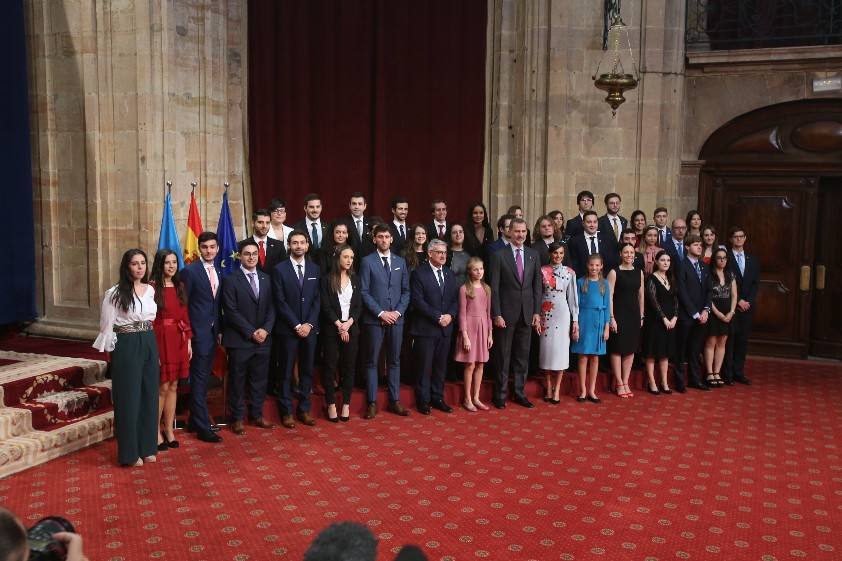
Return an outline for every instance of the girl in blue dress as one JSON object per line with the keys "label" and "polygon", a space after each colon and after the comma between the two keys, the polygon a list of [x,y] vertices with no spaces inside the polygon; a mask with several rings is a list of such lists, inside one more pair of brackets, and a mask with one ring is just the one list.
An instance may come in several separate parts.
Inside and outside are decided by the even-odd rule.
{"label": "girl in blue dress", "polygon": [[579,300],[579,339],[571,345],[570,351],[578,354],[578,369],[580,393],[577,402],[585,402],[600,403],[600,399],[596,396],[595,390],[599,356],[606,354],[606,342],[609,337],[611,289],[603,275],[603,258],[598,254],[593,254],[588,258],[587,269],[587,276],[577,280]]}

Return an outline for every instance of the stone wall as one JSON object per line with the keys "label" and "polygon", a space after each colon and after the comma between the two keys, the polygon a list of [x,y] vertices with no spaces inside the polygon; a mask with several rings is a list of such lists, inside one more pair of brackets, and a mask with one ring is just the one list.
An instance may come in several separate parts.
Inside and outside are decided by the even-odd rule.
{"label": "stone wall", "polygon": [[42,318],[31,330],[41,333],[88,336],[97,324],[102,293],[114,283],[124,249],[141,246],[152,258],[158,240],[166,180],[173,181],[173,208],[180,236],[184,233],[191,180],[198,181],[197,195],[205,227],[215,228],[225,180],[231,183],[229,195],[240,235],[247,198],[243,179],[245,135],[245,0],[26,0],[29,61],[39,308]]}

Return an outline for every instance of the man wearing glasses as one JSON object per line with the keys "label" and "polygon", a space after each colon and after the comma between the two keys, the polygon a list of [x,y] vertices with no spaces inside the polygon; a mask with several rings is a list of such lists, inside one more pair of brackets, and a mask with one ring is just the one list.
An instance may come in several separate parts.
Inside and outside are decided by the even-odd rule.
{"label": "man wearing glasses", "polygon": [[577,194],[578,214],[569,220],[568,221],[565,230],[565,235],[572,237],[582,233],[584,231],[583,216],[585,212],[593,209],[594,198],[594,194],[586,189]]}

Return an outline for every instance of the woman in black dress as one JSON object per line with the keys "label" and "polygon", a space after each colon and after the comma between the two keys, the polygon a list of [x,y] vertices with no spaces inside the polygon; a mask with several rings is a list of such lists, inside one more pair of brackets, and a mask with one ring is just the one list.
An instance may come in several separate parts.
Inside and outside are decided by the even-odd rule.
{"label": "woman in black dress", "polygon": [[617,269],[611,270],[608,274],[607,279],[612,291],[610,321],[611,333],[607,348],[614,377],[616,394],[622,398],[634,397],[629,386],[629,379],[635,352],[639,349],[640,333],[644,317],[643,271],[633,266],[636,254],[633,244],[623,244],[620,250],[621,263]]}
{"label": "woman in black dress", "polygon": [[487,257],[487,249],[490,244],[494,242],[494,233],[490,225],[487,209],[482,202],[475,202],[470,206],[464,230],[465,232],[465,240],[464,245],[466,250],[470,256],[480,256],[485,262]]}
{"label": "woman in black dress", "polygon": [[675,354],[676,341],[675,329],[677,322],[678,305],[677,292],[671,267],[671,257],[662,249],[656,256],[653,273],[645,281],[645,323],[643,353],[645,360],[649,392],[656,395],[660,393],[654,377],[654,367],[657,360],[661,381],[661,392],[671,394],[667,379],[669,358]]}
{"label": "woman in black dress", "polygon": [[725,353],[727,340],[730,330],[731,322],[734,316],[737,302],[737,288],[736,279],[728,265],[728,252],[723,248],[716,248],[712,254],[710,271],[712,291],[712,303],[711,312],[708,323],[707,336],[703,353],[707,374],[707,384],[713,387],[723,386],[724,382],[720,375]]}

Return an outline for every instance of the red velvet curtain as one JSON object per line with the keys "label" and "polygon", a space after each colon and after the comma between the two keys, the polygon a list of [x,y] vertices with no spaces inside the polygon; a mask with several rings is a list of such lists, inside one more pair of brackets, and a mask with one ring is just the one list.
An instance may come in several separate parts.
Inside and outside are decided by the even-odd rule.
{"label": "red velvet curtain", "polygon": [[311,191],[321,194],[327,220],[347,214],[349,193],[361,190],[369,199],[368,214],[390,218],[390,199],[404,194],[410,202],[410,222],[430,220],[429,204],[435,197],[448,200],[449,220],[464,221],[469,203],[481,199],[484,131],[486,0],[249,0],[249,158],[254,206],[264,206],[275,196],[286,199],[290,224],[303,217],[303,197]]}

